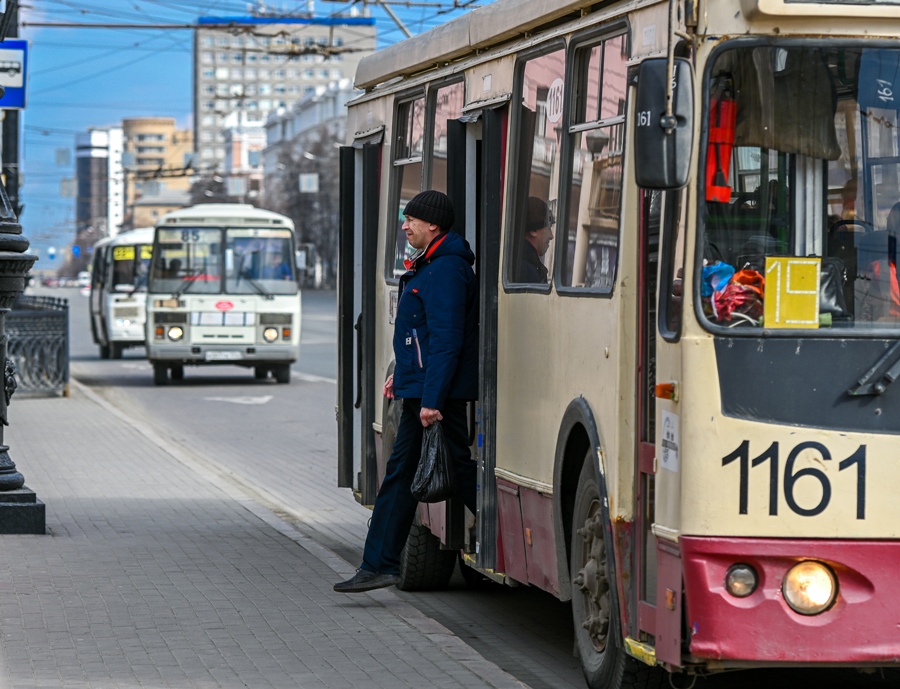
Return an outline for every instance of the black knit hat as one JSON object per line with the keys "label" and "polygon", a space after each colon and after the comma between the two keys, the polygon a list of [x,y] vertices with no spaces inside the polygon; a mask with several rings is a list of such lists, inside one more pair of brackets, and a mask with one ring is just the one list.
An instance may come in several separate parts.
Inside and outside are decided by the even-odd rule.
{"label": "black knit hat", "polygon": [[449,230],[453,225],[455,217],[451,202],[447,194],[434,190],[427,190],[418,194],[409,201],[403,211],[403,215],[413,217],[438,226],[443,230]]}
{"label": "black knit hat", "polygon": [[532,196],[527,198],[526,232],[537,231],[549,226],[550,224],[547,204],[542,199]]}

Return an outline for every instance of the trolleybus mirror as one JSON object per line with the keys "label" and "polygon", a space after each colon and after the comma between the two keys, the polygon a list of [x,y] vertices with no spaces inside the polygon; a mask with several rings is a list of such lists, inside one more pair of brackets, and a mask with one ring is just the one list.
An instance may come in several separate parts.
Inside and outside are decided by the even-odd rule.
{"label": "trolleybus mirror", "polygon": [[691,67],[687,60],[675,58],[671,85],[672,101],[671,115],[666,113],[668,62],[666,58],[653,58],[642,61],[639,69],[636,102],[635,143],[635,173],[638,186],[651,189],[676,189],[684,186],[688,180],[693,131],[693,83]]}

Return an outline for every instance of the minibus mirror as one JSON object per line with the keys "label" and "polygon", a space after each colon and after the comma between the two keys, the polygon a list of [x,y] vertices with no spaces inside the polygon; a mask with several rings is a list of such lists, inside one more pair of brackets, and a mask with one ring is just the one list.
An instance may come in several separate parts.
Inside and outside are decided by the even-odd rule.
{"label": "minibus mirror", "polygon": [[637,186],[649,189],[675,189],[683,187],[688,181],[693,131],[693,81],[690,63],[682,58],[675,58],[672,79],[673,98],[672,117],[666,117],[667,74],[668,69],[667,58],[649,58],[639,65],[635,119],[635,173]]}

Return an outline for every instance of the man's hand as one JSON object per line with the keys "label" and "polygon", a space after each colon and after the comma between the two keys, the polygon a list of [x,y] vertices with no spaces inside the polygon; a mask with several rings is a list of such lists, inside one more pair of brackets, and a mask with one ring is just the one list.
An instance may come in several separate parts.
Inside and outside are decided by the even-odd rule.
{"label": "man's hand", "polygon": [[423,427],[428,427],[438,421],[442,420],[442,416],[440,410],[422,407],[420,411],[420,419]]}
{"label": "man's hand", "polygon": [[389,399],[394,399],[393,384],[393,374],[391,374],[384,383],[383,388],[383,396]]}

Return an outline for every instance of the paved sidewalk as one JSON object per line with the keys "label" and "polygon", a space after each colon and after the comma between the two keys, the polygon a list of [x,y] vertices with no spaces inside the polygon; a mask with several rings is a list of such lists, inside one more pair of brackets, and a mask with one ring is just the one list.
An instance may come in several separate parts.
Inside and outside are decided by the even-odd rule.
{"label": "paved sidewalk", "polygon": [[332,593],[331,583],[353,573],[353,567],[292,527],[208,466],[181,453],[142,428],[131,427],[126,418],[87,389],[73,383],[71,398],[13,398],[4,439],[27,484],[46,503],[48,536],[0,536],[0,689],[63,688],[188,688],[314,689],[426,687],[519,688],[525,686],[388,590],[353,596]]}

